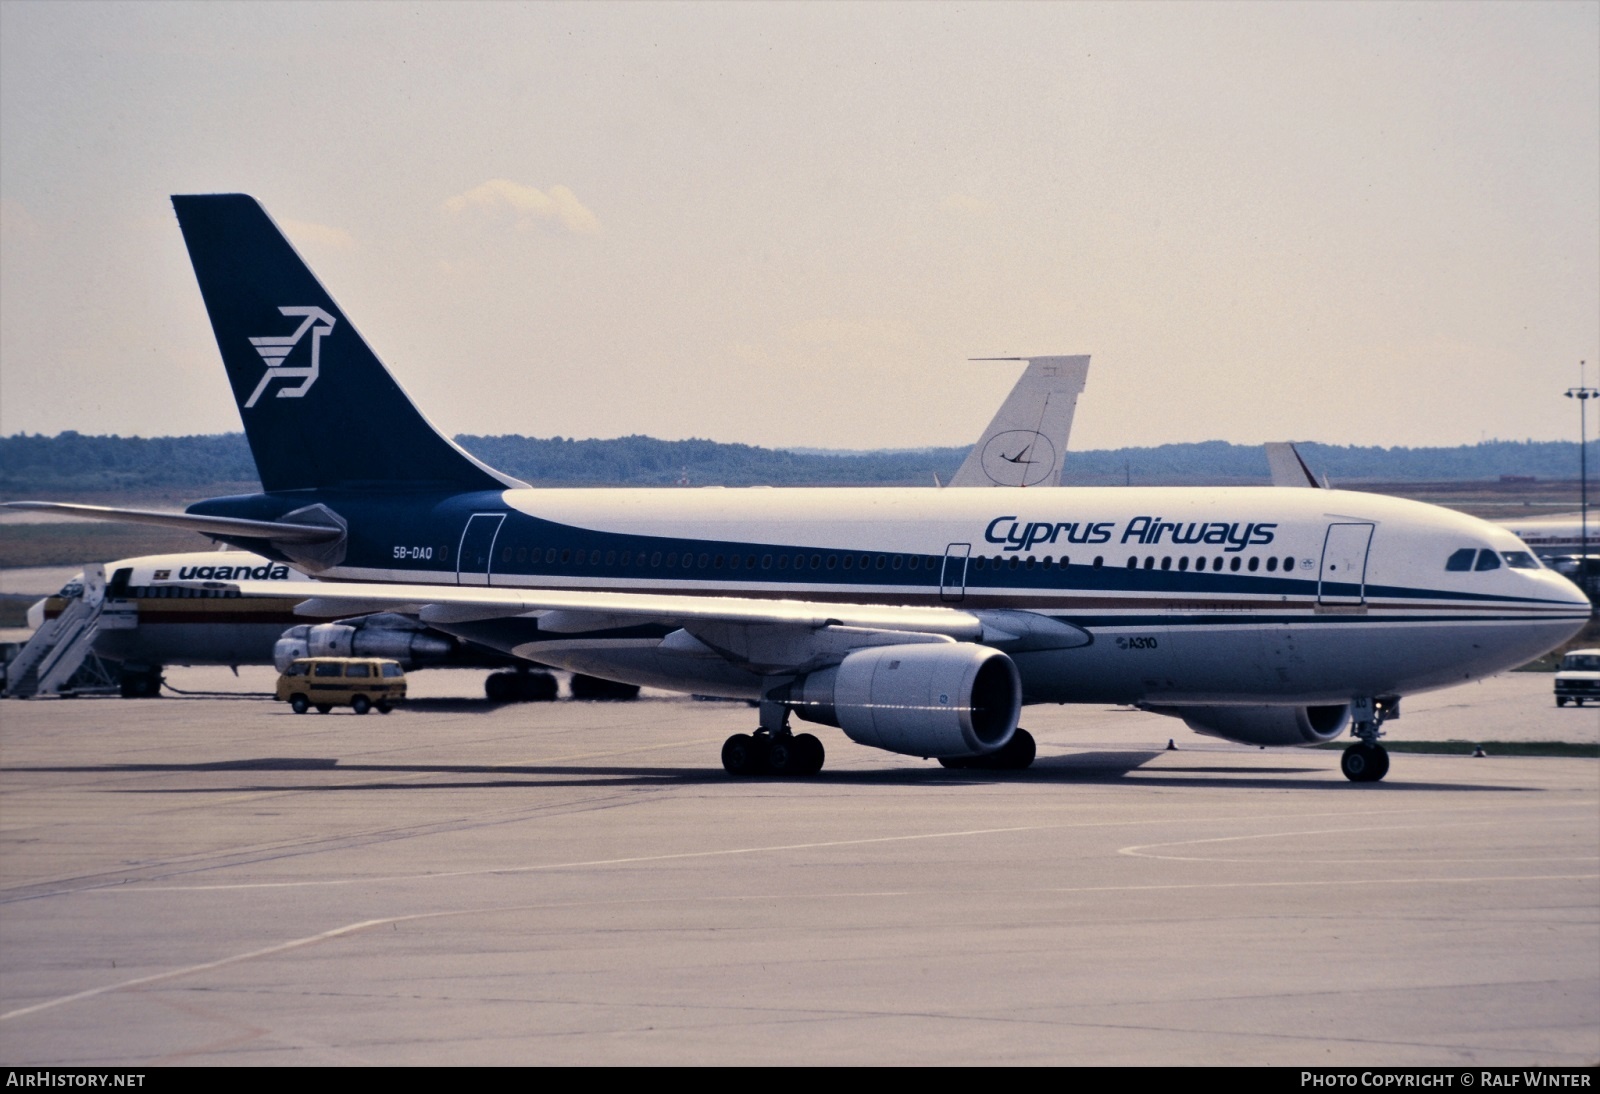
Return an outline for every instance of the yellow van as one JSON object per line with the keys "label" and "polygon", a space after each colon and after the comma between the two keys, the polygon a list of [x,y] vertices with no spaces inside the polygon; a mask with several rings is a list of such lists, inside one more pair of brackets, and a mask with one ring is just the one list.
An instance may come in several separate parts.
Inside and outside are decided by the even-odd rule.
{"label": "yellow van", "polygon": [[279,677],[275,698],[288,702],[296,714],[303,714],[313,707],[321,713],[328,713],[335,705],[349,705],[356,714],[364,714],[375,707],[380,713],[387,713],[406,697],[406,680],[403,668],[394,660],[374,658],[311,657],[294,660]]}

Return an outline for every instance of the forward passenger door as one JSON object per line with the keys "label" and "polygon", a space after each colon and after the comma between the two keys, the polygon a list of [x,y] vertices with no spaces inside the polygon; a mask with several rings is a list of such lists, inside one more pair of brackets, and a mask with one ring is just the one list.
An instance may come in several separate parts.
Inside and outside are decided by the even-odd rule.
{"label": "forward passenger door", "polygon": [[1330,523],[1325,536],[1318,587],[1318,606],[1359,606],[1365,603],[1364,583],[1371,537],[1375,526],[1371,523]]}

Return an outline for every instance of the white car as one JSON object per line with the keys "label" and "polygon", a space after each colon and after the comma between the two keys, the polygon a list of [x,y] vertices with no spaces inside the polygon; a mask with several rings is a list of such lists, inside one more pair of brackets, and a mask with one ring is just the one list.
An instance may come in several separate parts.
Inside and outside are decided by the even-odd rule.
{"label": "white car", "polygon": [[1600,702],[1600,648],[1591,648],[1571,651],[1565,655],[1554,681],[1555,700],[1558,707],[1565,706],[1569,700],[1581,708],[1586,699]]}

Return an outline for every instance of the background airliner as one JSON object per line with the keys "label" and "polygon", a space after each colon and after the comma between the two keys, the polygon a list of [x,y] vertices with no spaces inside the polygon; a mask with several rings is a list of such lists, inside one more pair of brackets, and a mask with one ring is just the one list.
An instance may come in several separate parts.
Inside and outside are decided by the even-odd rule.
{"label": "background airliner", "polygon": [[[385,611],[331,622],[307,623],[294,616],[292,605],[277,597],[243,597],[235,590],[200,589],[191,583],[243,576],[298,581],[311,580],[298,571],[245,551],[206,551],[135,557],[89,567],[72,578],[57,594],[34,603],[28,616],[35,633],[4,673],[5,694],[13,698],[116,687],[124,698],[147,698],[160,694],[166,665],[237,665],[274,663],[281,671],[295,658],[309,656],[358,656],[393,658],[409,671],[423,667],[512,667],[486,677],[485,695],[495,702],[553,700],[559,691],[555,678],[531,662],[466,643],[407,616]],[[1025,362],[1022,374],[952,480],[953,485],[1021,487],[1059,481],[1077,399],[1086,383],[1088,356],[986,359]],[[638,687],[574,672],[569,685],[574,699],[635,699]],[[1040,455],[1024,477],[993,463],[993,451],[1020,438]],[[280,362],[293,345],[268,342]]]}
{"label": "background airliner", "polygon": [[[1352,781],[1380,780],[1389,767],[1379,728],[1405,694],[1477,678],[1527,661],[1578,632],[1590,607],[1570,582],[1544,568],[1510,532],[1472,517],[1405,500],[1336,490],[1117,488],[956,489],[536,490],[471,458],[424,419],[261,208],[247,195],[176,196],[173,201],[263,485],[262,493],[197,502],[183,515],[101,509],[97,515],[189,527],[291,563],[330,582],[303,609],[341,615],[384,610],[413,614],[435,628],[533,660],[625,681],[759,701],[760,731],[727,740],[721,758],[730,773],[815,773],[824,759],[818,738],[790,731],[790,716],[837,727],[859,743],[957,765],[1026,766],[1035,747],[1018,722],[1024,702],[1119,702],[1177,716],[1199,731],[1257,744],[1313,744],[1354,733],[1340,766]],[[286,595],[267,581],[220,582],[247,595]]]}

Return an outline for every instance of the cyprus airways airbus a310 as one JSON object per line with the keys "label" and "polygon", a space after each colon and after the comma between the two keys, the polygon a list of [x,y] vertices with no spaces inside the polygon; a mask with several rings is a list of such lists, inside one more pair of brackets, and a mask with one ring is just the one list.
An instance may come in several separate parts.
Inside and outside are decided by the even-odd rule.
{"label": "cyprus airways airbus a310", "polygon": [[[1179,717],[1199,732],[1259,745],[1315,745],[1352,732],[1341,768],[1354,781],[1380,780],[1389,767],[1379,728],[1405,695],[1475,679],[1528,661],[1579,631],[1590,607],[1571,582],[1542,567],[1514,535],[1487,522],[1420,503],[1347,491],[1260,488],[800,489],[534,489],[470,457],[426,422],[256,201],[245,195],[176,196],[173,202],[262,482],[263,493],[206,500],[177,515],[50,505],[89,516],[186,526],[294,565],[323,579],[302,615],[404,611],[445,632],[539,662],[630,683],[759,701],[759,730],[728,739],[721,760],[732,773],[805,774],[821,768],[824,748],[813,734],[790,732],[790,716],[838,728],[859,743],[957,766],[1026,767],[1035,743],[1017,724],[1024,703],[1121,703]],[[232,581],[245,595],[284,595],[269,582]]]}

